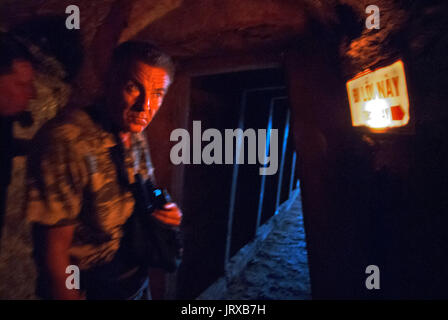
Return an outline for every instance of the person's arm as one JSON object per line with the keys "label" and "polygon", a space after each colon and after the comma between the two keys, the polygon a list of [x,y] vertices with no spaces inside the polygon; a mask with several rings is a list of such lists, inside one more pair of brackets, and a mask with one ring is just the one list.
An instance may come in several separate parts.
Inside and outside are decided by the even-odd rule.
{"label": "person's arm", "polygon": [[36,240],[35,244],[38,254],[38,258],[41,270],[48,281],[49,285],[49,294],[51,299],[60,300],[76,300],[81,299],[80,291],[75,289],[68,289],[66,286],[66,280],[69,275],[65,272],[70,263],[69,250],[72,241],[75,227],[74,225],[49,227],[41,225],[34,225]]}
{"label": "person's arm", "polygon": [[67,289],[65,285],[67,277],[71,275],[65,273],[67,266],[71,265],[69,253],[72,243],[75,228],[83,203],[83,191],[87,183],[88,175],[83,159],[83,155],[75,148],[66,126],[64,125],[48,131],[42,131],[38,133],[33,141],[34,145],[27,160],[27,191],[25,208],[27,220],[33,227],[33,241],[38,272],[40,289],[43,298],[60,299],[79,299],[79,291]]}

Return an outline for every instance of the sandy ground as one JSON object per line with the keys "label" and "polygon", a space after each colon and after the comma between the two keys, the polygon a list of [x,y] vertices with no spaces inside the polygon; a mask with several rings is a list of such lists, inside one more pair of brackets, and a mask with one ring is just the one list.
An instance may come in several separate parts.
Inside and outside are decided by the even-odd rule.
{"label": "sandy ground", "polygon": [[245,300],[295,300],[310,299],[311,295],[309,274],[302,211],[300,194],[292,204],[290,208],[279,214],[281,215],[278,225],[268,236],[260,249],[248,265],[241,275],[229,284],[226,299]]}

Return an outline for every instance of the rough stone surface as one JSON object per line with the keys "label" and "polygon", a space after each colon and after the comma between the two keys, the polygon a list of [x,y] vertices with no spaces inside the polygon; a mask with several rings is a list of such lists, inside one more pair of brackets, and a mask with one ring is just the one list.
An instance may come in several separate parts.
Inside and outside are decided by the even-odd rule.
{"label": "rough stone surface", "polygon": [[0,251],[0,299],[37,299],[34,292],[35,286],[36,272],[32,256],[31,233],[23,213],[23,206],[24,190],[23,186],[24,176],[24,157],[17,157],[14,162],[14,168],[12,178],[12,182],[9,189],[8,198],[8,207],[4,226]]}
{"label": "rough stone surface", "polygon": [[[316,21],[330,30],[334,27],[346,22],[338,13],[338,7],[347,6],[353,11],[352,22],[362,27],[366,17],[365,8],[371,3],[367,0],[329,0],[325,1],[313,0],[248,0],[244,1],[230,0],[161,0],[157,1],[135,0],[129,2],[132,6],[130,17],[120,37],[120,42],[133,38],[154,41],[176,56],[218,55],[228,51],[243,50],[265,50],[271,47],[286,46],[292,43],[308,29],[310,21]],[[392,39],[391,35],[402,28],[409,18],[402,9],[405,5],[398,1],[379,0],[374,3],[381,9],[382,28],[380,32],[364,30],[358,39],[347,39],[340,52],[352,58],[361,50],[371,56],[376,53],[380,45],[384,45]],[[56,14],[65,15],[65,8],[73,2],[68,0],[26,1],[5,0],[0,6],[1,18],[0,27],[5,29],[36,14],[41,15]],[[81,0],[74,2],[80,7],[84,46],[88,49],[97,31],[105,20],[112,6],[119,2],[112,0],[96,1]],[[431,14],[430,10],[423,12],[423,16]]]}
{"label": "rough stone surface", "polygon": [[227,294],[222,298],[233,300],[290,300],[311,299],[311,294],[310,283],[302,211],[301,200],[299,195],[289,209],[282,212],[278,223],[265,240],[259,251],[249,263],[241,275],[229,283]]}
{"label": "rough stone surface", "polygon": [[[25,220],[24,211],[25,177],[25,157],[18,157],[14,159],[13,166],[12,180],[8,192],[7,210],[3,228],[3,233],[0,245],[0,299],[36,299],[34,293],[36,273],[34,263],[31,256],[32,248],[29,227]],[[68,100],[71,90],[70,85],[58,78],[44,73],[38,72],[36,84],[37,99],[31,103],[30,109],[35,123],[30,128],[23,128],[15,123],[14,133],[17,138],[30,139],[43,123],[54,117],[57,112],[64,107]]]}

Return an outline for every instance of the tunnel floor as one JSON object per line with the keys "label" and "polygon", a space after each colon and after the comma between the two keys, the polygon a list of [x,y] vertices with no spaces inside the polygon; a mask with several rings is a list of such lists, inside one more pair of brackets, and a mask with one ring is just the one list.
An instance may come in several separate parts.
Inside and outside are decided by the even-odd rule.
{"label": "tunnel floor", "polygon": [[298,300],[311,299],[311,294],[309,273],[303,221],[301,198],[299,193],[288,208],[280,212],[277,226],[272,231],[267,237],[260,249],[254,257],[248,264],[240,276],[229,283],[227,293],[224,299],[245,300]]}

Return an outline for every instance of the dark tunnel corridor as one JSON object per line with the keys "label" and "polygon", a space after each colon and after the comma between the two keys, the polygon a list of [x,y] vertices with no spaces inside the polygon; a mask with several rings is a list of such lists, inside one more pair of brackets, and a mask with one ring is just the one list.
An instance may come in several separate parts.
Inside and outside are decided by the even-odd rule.
{"label": "dark tunnel corridor", "polygon": [[[271,129],[279,130],[275,143],[279,156],[276,160],[274,174],[260,176],[261,163],[254,161],[251,164],[249,156],[255,152],[249,149],[249,138],[243,138],[241,152],[245,154],[241,164],[225,165],[196,165],[185,169],[185,183],[191,186],[186,196],[188,210],[185,215],[186,242],[192,245],[185,248],[185,259],[179,273],[179,293],[181,298],[192,298],[204,291],[222,276],[231,277],[239,271],[230,270],[229,261],[244,247],[254,241],[263,225],[276,213],[280,205],[290,198],[292,186],[297,178],[295,170],[296,156],[293,151],[292,136],[289,130],[290,122],[284,80],[284,72],[280,69],[266,69],[197,77],[192,80],[190,123],[200,121],[201,129],[215,128],[223,132],[229,128],[236,128],[254,130],[257,140],[267,138]],[[204,263],[195,267],[198,277],[191,277],[191,271],[183,277],[183,270],[190,270],[189,261],[195,262],[200,257]],[[203,236],[213,242],[212,246],[201,241]],[[265,154],[269,155],[270,146],[268,137]],[[266,135],[262,137],[258,135],[260,129],[266,130]],[[237,265],[237,270],[243,269],[245,265]],[[201,239],[194,238],[201,234]],[[190,126],[190,132],[195,130]]]}

